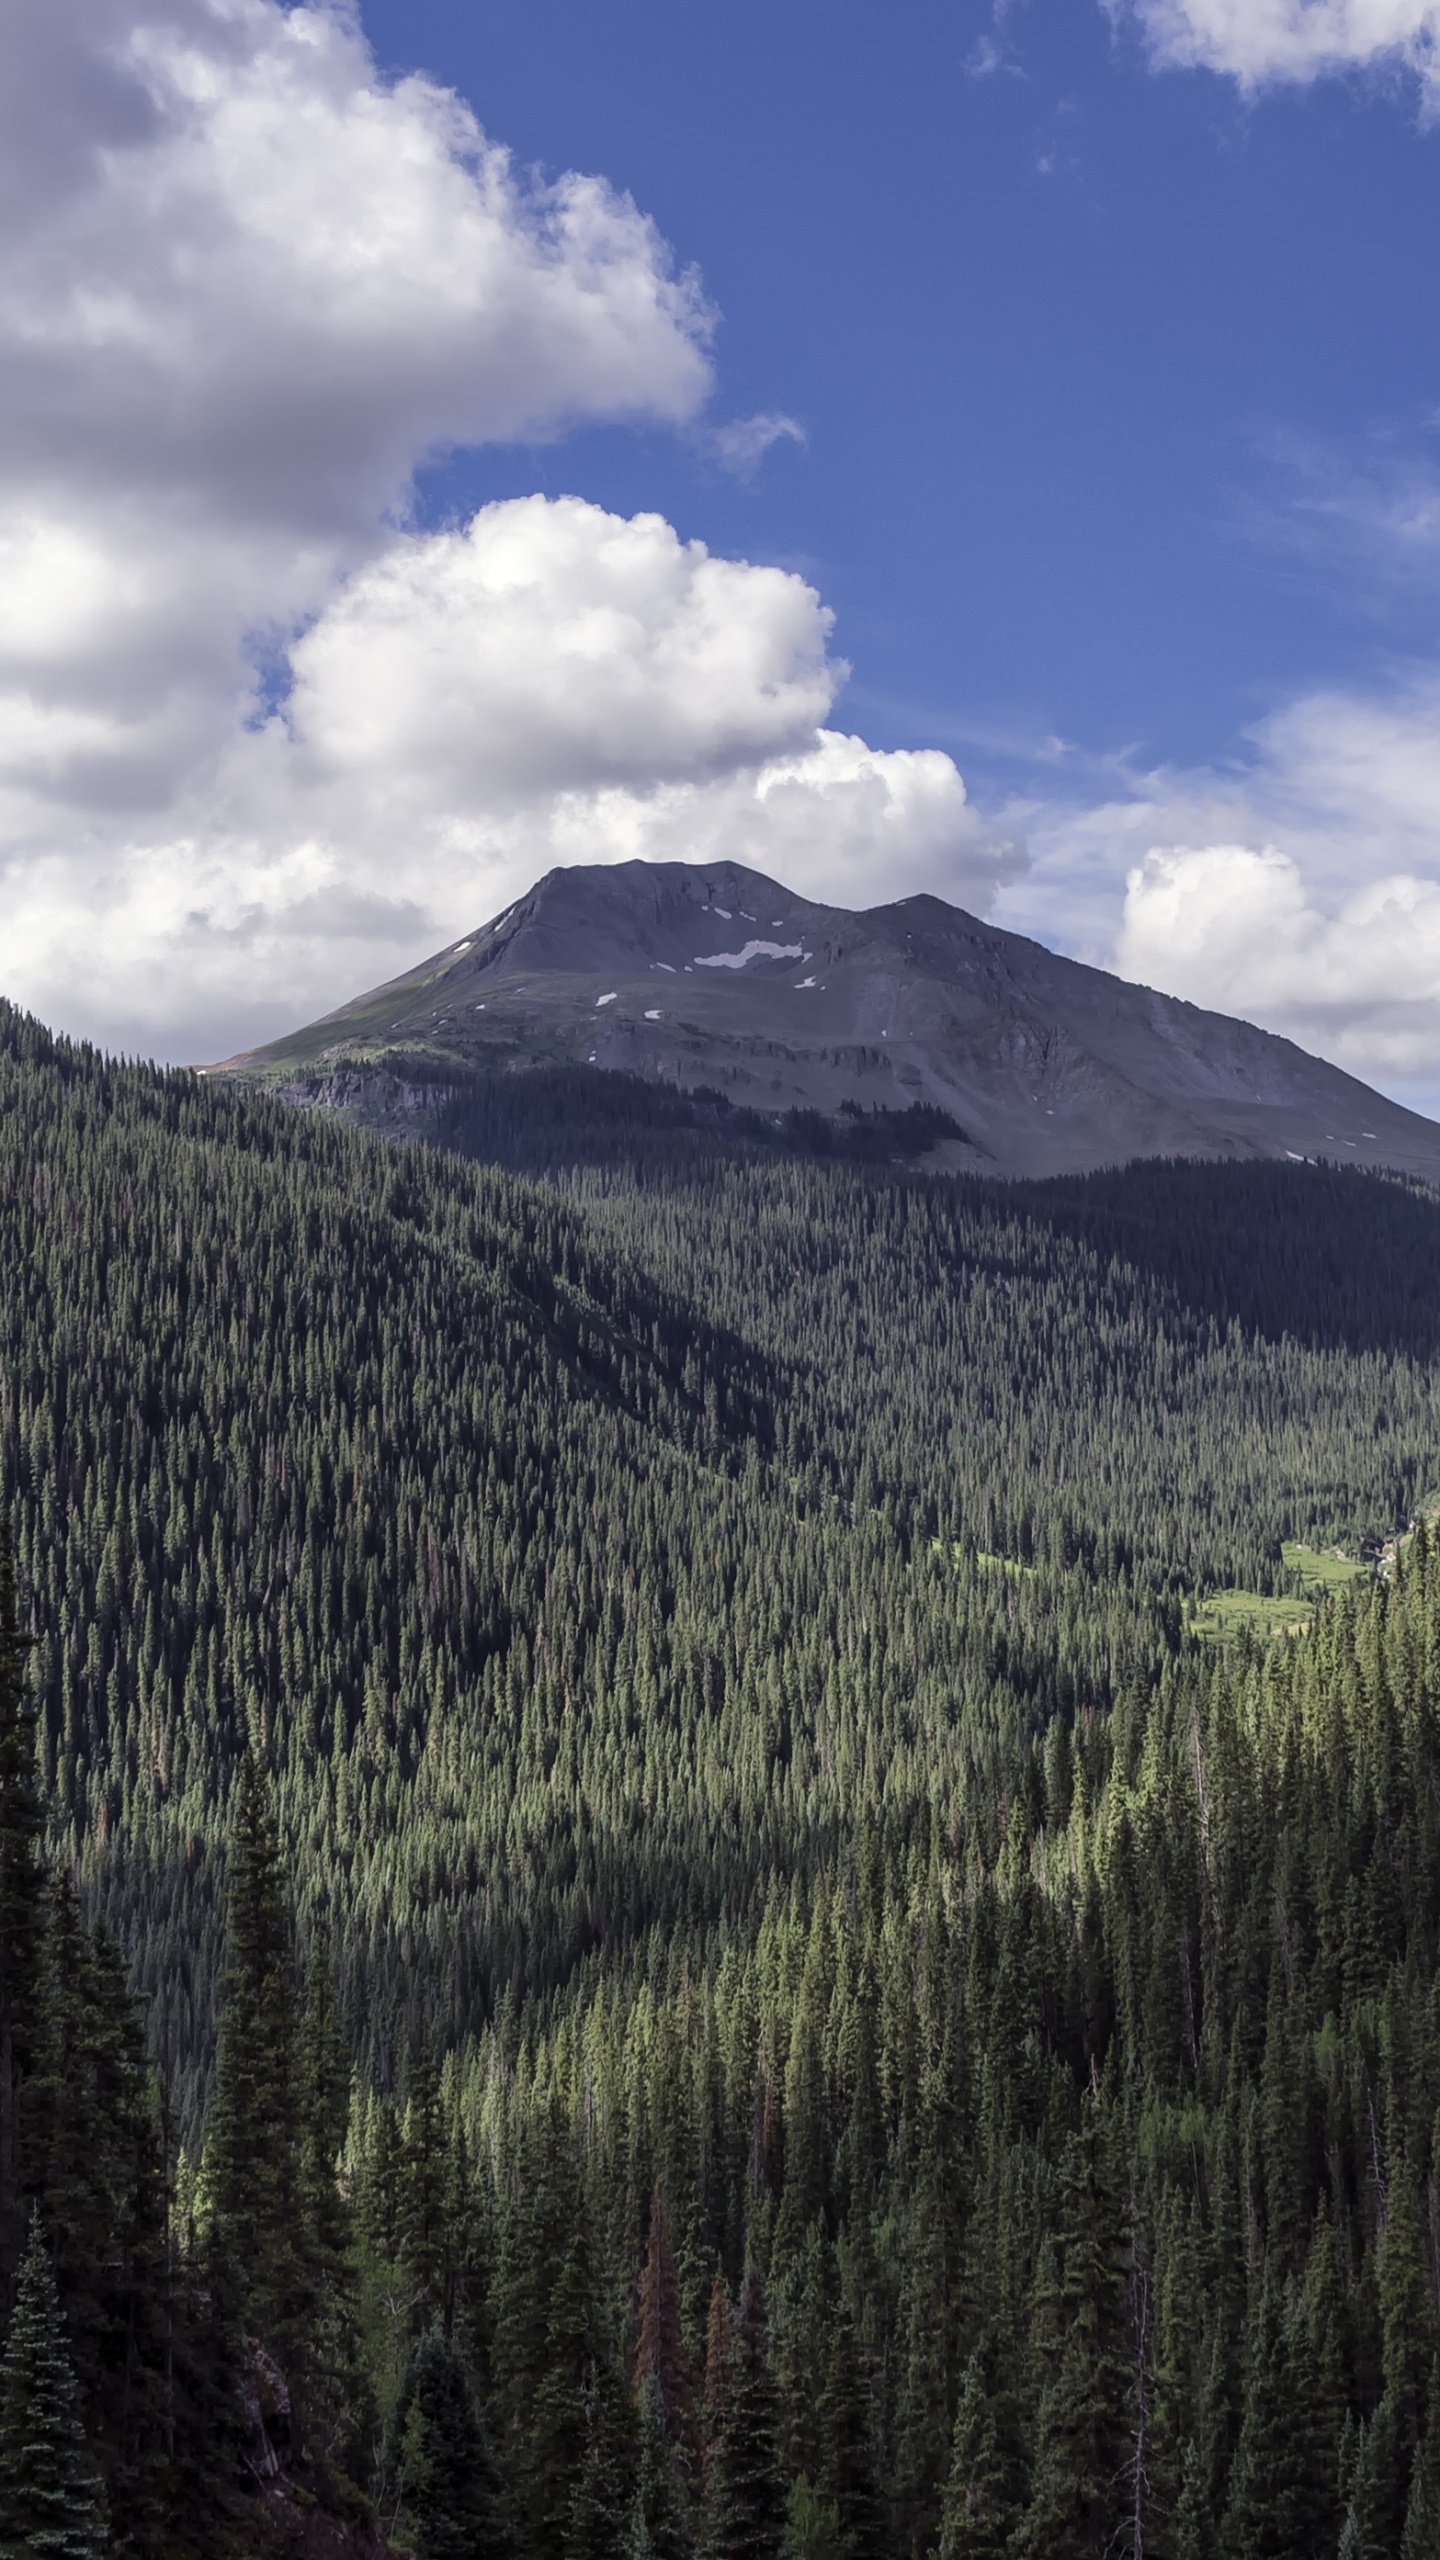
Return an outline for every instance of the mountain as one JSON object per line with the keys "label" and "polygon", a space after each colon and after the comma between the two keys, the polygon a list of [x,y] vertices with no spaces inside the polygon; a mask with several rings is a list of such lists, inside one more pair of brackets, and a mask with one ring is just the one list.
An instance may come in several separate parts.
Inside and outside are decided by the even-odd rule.
{"label": "mountain", "polygon": [[1440,1184],[1440,1128],[1282,1038],[1085,966],[925,894],[860,912],[813,903],[743,866],[630,863],[554,869],[502,914],[409,972],[291,1036],[224,1063],[311,1097],[349,1070],[419,1057],[433,1068],[593,1066],[688,1090],[707,1087],[758,1113],[940,1110],[962,1131],[935,1153],[936,1166],[1024,1177],[1083,1172],[1145,1156],[1324,1159],[1398,1170]]}

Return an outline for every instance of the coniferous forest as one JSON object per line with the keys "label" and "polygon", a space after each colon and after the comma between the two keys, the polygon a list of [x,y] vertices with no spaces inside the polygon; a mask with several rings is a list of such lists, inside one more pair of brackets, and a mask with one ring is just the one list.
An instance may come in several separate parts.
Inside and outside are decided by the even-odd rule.
{"label": "coniferous forest", "polygon": [[[1440,1533],[1440,1200],[1402,1183],[1321,1166],[1163,1164],[1030,1187],[934,1178],[864,1143],[514,1079],[450,1101],[441,1146],[406,1147],[238,1088],[107,1060],[0,1013],[0,2553],[4,2560],[223,2560],[290,2551],[491,2560],[1431,2560],[1440,2547]],[[1299,1632],[1215,1642],[1196,1605],[1229,1588],[1296,1599]],[[1312,1606],[1297,1593],[1286,1541],[1367,1565]]]}

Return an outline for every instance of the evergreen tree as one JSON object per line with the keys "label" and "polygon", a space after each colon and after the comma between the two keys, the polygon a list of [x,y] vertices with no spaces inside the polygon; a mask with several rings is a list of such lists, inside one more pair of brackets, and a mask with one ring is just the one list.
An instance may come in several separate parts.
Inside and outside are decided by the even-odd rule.
{"label": "evergreen tree", "polygon": [[304,2357],[314,2300],[304,2245],[302,2112],[298,2068],[293,1946],[274,1811],[252,1751],[241,1762],[231,1833],[227,1952],[215,2093],[207,2133],[204,2171],[216,2229],[240,2277],[245,2323],[284,2365]]}
{"label": "evergreen tree", "polygon": [[687,2467],[693,2466],[697,2449],[693,2378],[684,2343],[679,2283],[665,2187],[658,2181],[653,2190],[646,2250],[640,2281],[639,2324],[635,2363],[635,2387],[642,2396],[648,2380],[654,2380],[666,2426]]}
{"label": "evergreen tree", "polygon": [[591,2366],[583,2393],[584,2455],[563,2543],[564,2560],[622,2560],[631,2520],[629,2444],[624,2423],[623,2401],[607,2365]]}
{"label": "evergreen tree", "polygon": [[45,1876],[41,1848],[44,1817],[36,1778],[36,1705],[27,1688],[25,1673],[29,1643],[20,1626],[9,1525],[0,1520],[0,2308],[7,2303],[24,2246],[25,2098],[27,2082],[36,2067],[45,2026],[39,2006],[45,1926]]}
{"label": "evergreen tree", "polygon": [[418,2343],[407,2370],[394,2421],[395,2469],[401,2502],[414,2532],[417,2560],[507,2560],[512,2547],[499,2479],[465,2369],[439,2329],[431,2328]]}
{"label": "evergreen tree", "polygon": [[639,2394],[638,2470],[628,2536],[628,2553],[649,2560],[687,2560],[691,2549],[687,2499],[657,2375],[653,2367],[645,2375]]}
{"label": "evergreen tree", "polygon": [[763,2280],[752,2265],[743,2284],[725,2391],[710,2452],[704,2504],[704,2548],[707,2560],[779,2560],[786,2526],[786,2496],[779,2459],[781,2414],[778,2388],[770,2369]]}
{"label": "evergreen tree", "polygon": [[298,2032],[299,2188],[307,2260],[306,2291],[310,2305],[304,2348],[311,2432],[316,2455],[358,2478],[364,2470],[366,2440],[373,2437],[375,2418],[372,2389],[364,2368],[360,2340],[354,2217],[349,2197],[342,2192],[337,2168],[349,2125],[350,2072],[335,2001],[333,1964],[328,1934],[321,1933],[313,1946],[306,1974],[306,1995]]}
{"label": "evergreen tree", "polygon": [[1180,2494],[1175,2514],[1172,2541],[1174,2560],[1217,2560],[1217,2541],[1206,2488],[1206,2467],[1198,2440],[1192,2438],[1187,2448],[1182,2468]]}
{"label": "evergreen tree", "polygon": [[1413,2468],[1401,2547],[1401,2560],[1433,2560],[1440,2547],[1440,2358],[1432,2368],[1428,2399],[1428,2417]]}
{"label": "evergreen tree", "polygon": [[973,2355],[966,2366],[954,2427],[951,2464],[945,2488],[938,2560],[1005,2560],[1016,2515],[987,2392],[982,2362]]}
{"label": "evergreen tree", "polygon": [[1274,2279],[1266,2277],[1252,2328],[1242,2419],[1222,2537],[1225,2560],[1311,2560],[1316,2546],[1316,2512],[1321,2490],[1314,2468],[1314,2446],[1297,2380],[1279,2289]]}
{"label": "evergreen tree", "polygon": [[70,2359],[48,2251],[37,2215],[33,2219],[0,2374],[0,2560],[101,2560],[108,2544],[102,2498],[85,2443],[77,2385]]}
{"label": "evergreen tree", "polygon": [[792,2485],[788,2505],[782,2560],[843,2560],[844,2548],[837,2510],[833,2504],[823,2499],[805,2474],[801,2472]]}
{"label": "evergreen tree", "polygon": [[1106,2100],[1086,2097],[1080,2129],[1067,2147],[1062,2183],[1060,2272],[1050,2299],[1040,2290],[1036,2310],[1037,2350],[1050,2375],[1042,2387],[1037,2426],[1033,2499],[1025,2530],[1032,2560],[1085,2560],[1108,2551],[1127,2503],[1124,2477],[1128,2375],[1124,2354],[1126,2295],[1126,2247],[1112,2152],[1113,2133]]}
{"label": "evergreen tree", "polygon": [[818,2409],[822,2456],[815,2487],[821,2506],[834,2512],[842,2560],[884,2560],[886,2545],[885,2503],[878,2474],[874,2396],[861,2359],[850,2308],[842,2296],[834,2309]]}

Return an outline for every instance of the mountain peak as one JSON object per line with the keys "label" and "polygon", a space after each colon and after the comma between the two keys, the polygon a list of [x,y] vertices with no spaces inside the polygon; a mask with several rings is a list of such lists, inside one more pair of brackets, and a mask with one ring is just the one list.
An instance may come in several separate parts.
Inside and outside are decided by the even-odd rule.
{"label": "mountain peak", "polygon": [[967,1133],[942,1151],[946,1164],[1017,1176],[1083,1171],[1144,1155],[1317,1158],[1398,1169],[1440,1183],[1440,1129],[1282,1038],[1065,958],[924,893],[862,911],[816,903],[737,863],[632,862],[555,868],[497,916],[412,970],[290,1037],[227,1062],[228,1071],[279,1080],[323,1076],[343,1060],[379,1065],[398,1052],[467,1068],[586,1064],[690,1088],[706,1086],[755,1111],[940,1108]]}

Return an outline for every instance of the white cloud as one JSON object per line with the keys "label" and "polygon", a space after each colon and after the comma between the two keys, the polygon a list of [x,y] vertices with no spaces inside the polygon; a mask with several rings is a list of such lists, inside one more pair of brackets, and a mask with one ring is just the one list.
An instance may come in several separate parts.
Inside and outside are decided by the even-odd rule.
{"label": "white cloud", "polygon": [[1206,68],[1235,77],[1248,90],[1279,82],[1307,82],[1350,69],[1393,65],[1418,74],[1432,109],[1440,100],[1440,0],[1104,0],[1113,18],[1132,15],[1141,22],[1157,60],[1177,66]]}
{"label": "white cloud", "polygon": [[1249,759],[1228,771],[1113,773],[1066,800],[1016,806],[1034,854],[1030,874],[1004,899],[1004,920],[1149,984],[1284,1033],[1421,1108],[1440,1109],[1440,671],[1412,674],[1385,697],[1324,692],[1303,698],[1258,726]]}
{"label": "white cloud", "polygon": [[831,618],[813,589],[793,573],[716,558],[651,514],[623,520],[581,500],[532,497],[489,506],[465,530],[399,535],[345,584],[290,651],[294,685],[284,711],[230,741],[170,804],[168,830],[102,827],[63,854],[46,845],[12,859],[8,888],[12,978],[44,1011],[189,1055],[214,1054],[287,1026],[400,967],[501,906],[551,864],[643,858],[744,860],[812,893],[862,903],[932,886],[984,907],[1022,860],[1017,841],[976,818],[951,758],[936,751],[881,753],[822,724],[846,671],[826,654]]}
{"label": "white cloud", "polygon": [[1440,880],[1400,873],[1368,883],[1328,912],[1319,905],[1297,859],[1276,849],[1221,845],[1192,850],[1152,851],[1129,876],[1117,957],[1123,975],[1212,1006],[1222,990],[1225,1010],[1281,1028],[1373,1082],[1429,1085],[1440,1066]]}
{"label": "white cloud", "polygon": [[706,441],[709,450],[722,467],[742,479],[750,478],[767,452],[778,442],[788,441],[803,446],[807,440],[804,426],[786,414],[766,412],[725,423],[711,430]]}
{"label": "white cloud", "polygon": [[532,497],[489,506],[465,530],[399,539],[348,586],[294,650],[293,724],[306,749],[365,791],[423,792],[428,805],[498,808],[518,798],[623,782],[641,788],[674,776],[695,779],[791,748],[827,711],[840,673],[825,654],[831,619],[812,589],[792,573],[714,558],[701,543],[684,543],[659,515],[620,519],[579,499]]}

